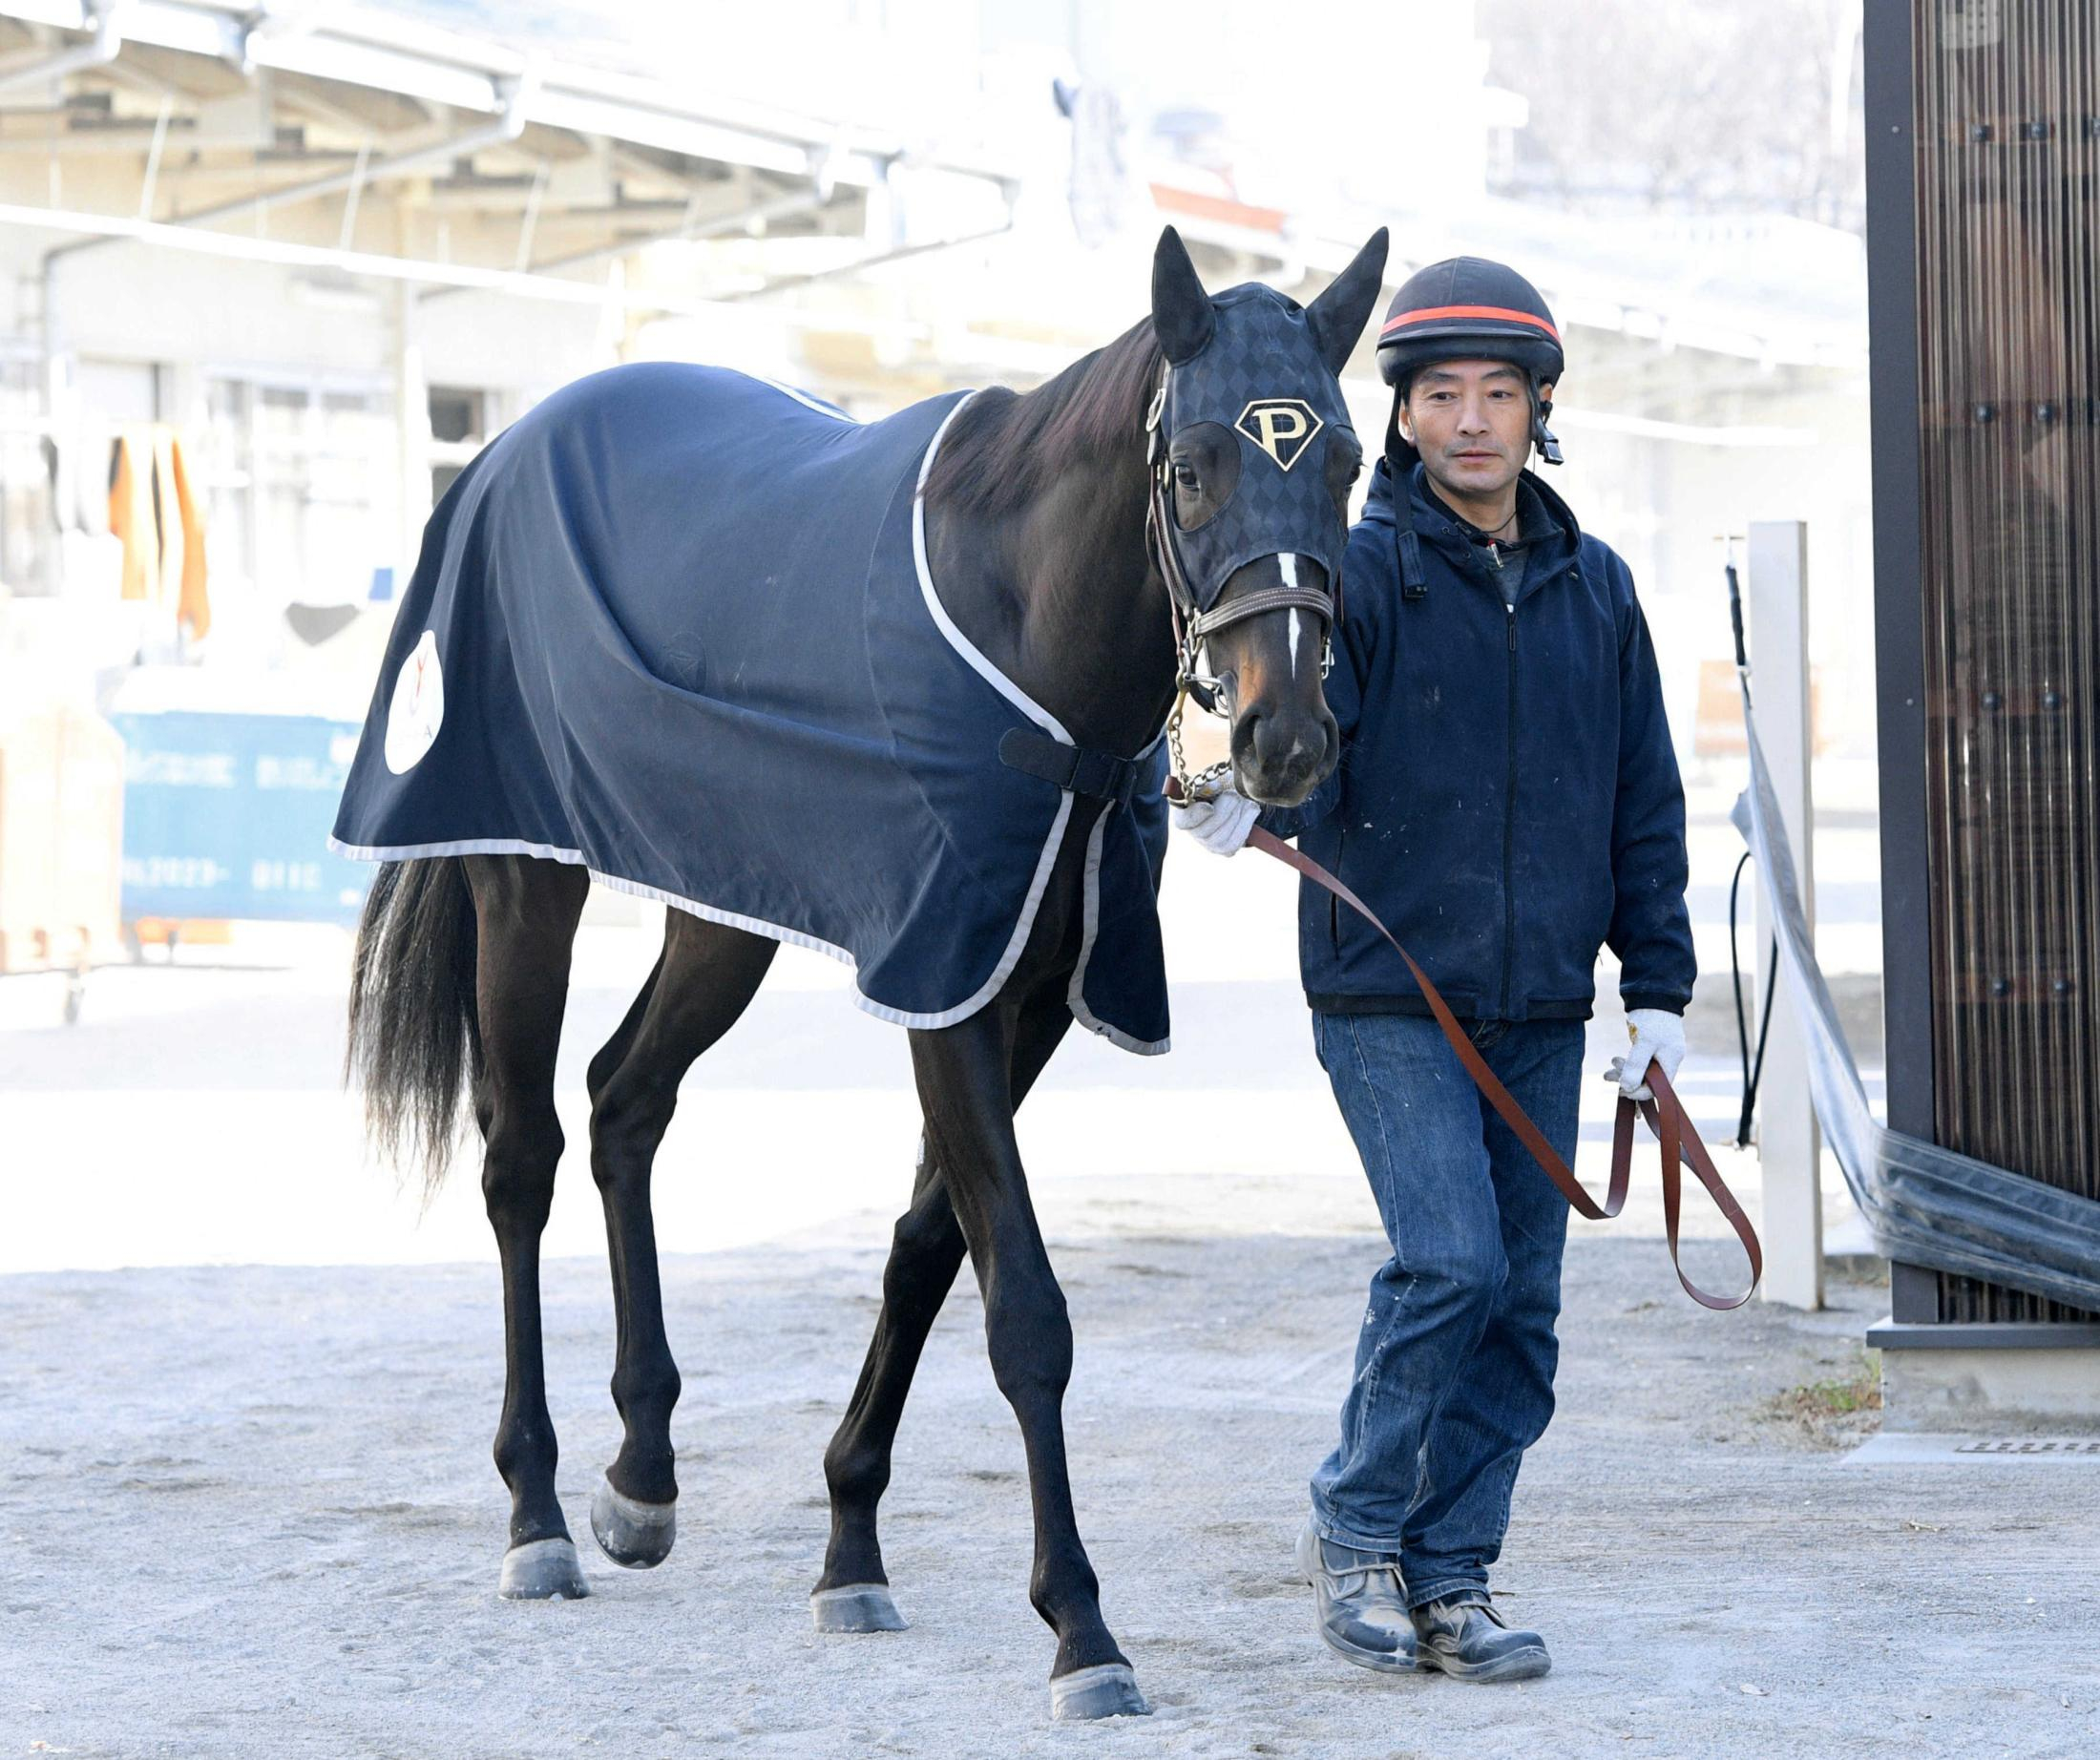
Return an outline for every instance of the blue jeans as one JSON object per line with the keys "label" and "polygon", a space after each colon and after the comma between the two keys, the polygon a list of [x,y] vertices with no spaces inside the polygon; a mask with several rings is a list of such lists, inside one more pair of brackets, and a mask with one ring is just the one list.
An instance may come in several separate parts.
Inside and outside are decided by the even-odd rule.
{"label": "blue jeans", "polygon": [[[1485,1585],[1508,1524],[1511,1494],[1523,1453],[1550,1420],[1567,1204],[1471,1081],[1434,1020],[1402,1015],[1313,1015],[1315,1045],[1372,1185],[1394,1256],[1372,1280],[1336,1447],[1314,1474],[1310,1490],[1318,1529],[1329,1539],[1398,1558],[1411,1606]],[[1581,1021],[1478,1022],[1471,1035],[1488,1064],[1565,1161],[1574,1163],[1585,1031]]]}

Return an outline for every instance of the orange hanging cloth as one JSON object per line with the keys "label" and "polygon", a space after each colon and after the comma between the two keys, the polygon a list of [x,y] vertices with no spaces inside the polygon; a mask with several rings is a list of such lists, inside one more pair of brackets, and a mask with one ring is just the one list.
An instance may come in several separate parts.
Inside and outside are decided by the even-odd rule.
{"label": "orange hanging cloth", "polygon": [[159,542],[152,491],[152,449],[147,432],[127,429],[113,438],[110,462],[109,530],[123,542],[120,597],[127,600],[146,600],[159,597]]}
{"label": "orange hanging cloth", "polygon": [[174,473],[172,430],[158,423],[146,431],[145,441],[151,452],[151,497],[157,543],[153,597],[157,604],[166,605],[179,580],[183,555],[183,534],[177,516],[173,482]]}
{"label": "orange hanging cloth", "polygon": [[124,430],[113,440],[110,471],[110,530],[124,546],[119,593],[123,598],[162,603],[175,598],[177,621],[193,640],[207,634],[211,621],[207,578],[204,514],[191,485],[184,446],[173,428],[158,426]]}
{"label": "orange hanging cloth", "polygon": [[[181,555],[177,616],[193,640],[206,636],[212,621],[207,584],[204,515],[192,489],[183,442],[171,430],[169,437],[169,463],[174,503],[181,542]],[[162,505],[165,512],[167,497],[163,492]]]}

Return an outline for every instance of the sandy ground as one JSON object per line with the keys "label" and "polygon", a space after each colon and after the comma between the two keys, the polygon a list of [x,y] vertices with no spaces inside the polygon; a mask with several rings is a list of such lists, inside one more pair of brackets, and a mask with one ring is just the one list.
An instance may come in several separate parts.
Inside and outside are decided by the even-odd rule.
{"label": "sandy ground", "polygon": [[[1788,1388],[1853,1372],[1859,1330],[1886,1292],[1840,1284],[1835,1310],[1811,1318],[1762,1306],[1714,1318],[1670,1291],[1658,1243],[1584,1239],[1571,1248],[1560,1417],[1525,1469],[1500,1583],[1510,1613],[1549,1635],[1558,1667],[1544,1683],[1494,1688],[1362,1674],[1320,1647],[1289,1560],[1307,1472],[1330,1437],[1364,1279],[1379,1256],[1347,1184],[1209,1179],[1057,1183],[1042,1204],[1081,1343],[1069,1414],[1078,1503],[1114,1624],[1158,1709],[1149,1721],[1076,1730],[1047,1723],[1048,1637],[1024,1602],[1030,1531],[1018,1435],[984,1365],[975,1290],[958,1290],[937,1327],[903,1432],[884,1528],[907,1634],[819,1639],[805,1607],[827,1533],[819,1455],[851,1382],[871,1321],[885,1228],[872,1211],[797,1241],[667,1262],[667,1309],[687,1388],[677,1419],[682,1486],[680,1549],[654,1574],[620,1573],[584,1542],[595,1596],[583,1604],[504,1604],[493,1595],[506,1503],[486,1454],[499,1397],[500,1314],[489,1267],[185,1269],[0,1279],[1,1751],[212,1755],[904,1754],[1676,1755],[2090,1754],[2100,1750],[2100,1616],[2090,1519],[2100,1477],[2076,1467],[1848,1468],[1829,1437],[1765,1411]],[[548,1369],[573,1530],[618,1434],[608,1393],[611,1302],[601,1263],[563,1260],[547,1270]],[[1721,1277],[1724,1248],[1700,1246],[1696,1265]]]}

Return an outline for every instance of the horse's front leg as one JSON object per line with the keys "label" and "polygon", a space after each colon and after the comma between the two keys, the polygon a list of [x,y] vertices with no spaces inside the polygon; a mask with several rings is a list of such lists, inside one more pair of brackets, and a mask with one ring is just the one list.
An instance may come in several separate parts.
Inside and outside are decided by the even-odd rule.
{"label": "horse's front leg", "polygon": [[[822,1576],[812,1595],[812,1613],[819,1631],[866,1632],[904,1629],[906,1623],[892,1598],[877,1534],[877,1505],[889,1482],[894,1439],[921,1351],[965,1255],[966,1246],[936,1163],[923,1137],[911,1205],[895,1226],[875,1330],[852,1397],[824,1458],[833,1523]],[[1045,995],[1022,1011],[1014,1038],[1011,1083],[1017,1108],[1067,1032],[1072,1016],[1061,992]]]}
{"label": "horse's front leg", "polygon": [[971,1255],[984,1302],[989,1353],[995,1379],[1019,1422],[1029,1468],[1035,1527],[1035,1561],[1029,1599],[1059,1639],[1052,1675],[1052,1715],[1070,1719],[1143,1713],[1148,1709],[1101,1612],[1098,1581],[1079,1535],[1070,1488],[1060,1408],[1072,1368],[1072,1337],[1065,1302],[1040,1239],[1016,1142],[1010,1070],[1013,1016],[996,1005],[951,1028],[912,1033],[914,1069],[931,1144]]}

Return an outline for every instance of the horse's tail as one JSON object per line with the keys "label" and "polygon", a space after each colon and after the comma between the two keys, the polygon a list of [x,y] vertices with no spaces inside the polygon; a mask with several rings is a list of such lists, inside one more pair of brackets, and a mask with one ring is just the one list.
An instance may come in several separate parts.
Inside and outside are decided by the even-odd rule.
{"label": "horse's tail", "polygon": [[428,1193],[444,1179],[453,1144],[460,1099],[480,1074],[481,1043],[476,1009],[476,915],[463,860],[450,857],[382,864],[364,906],[353,956],[345,1074],[363,1088],[368,1136],[382,1153],[401,1167],[420,1166]]}

